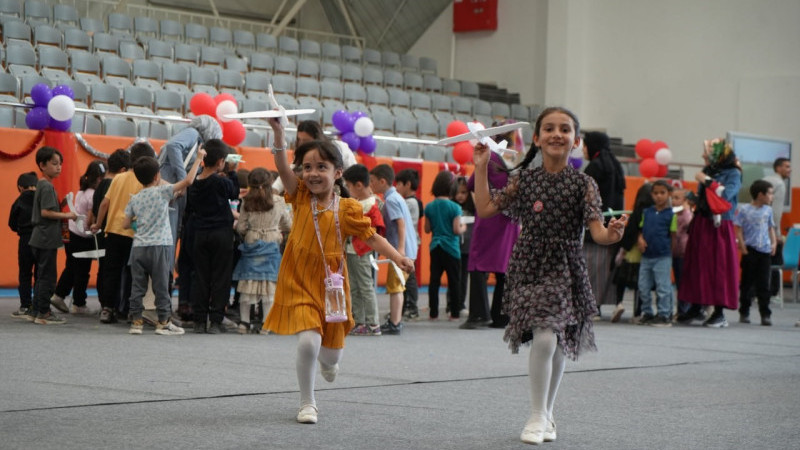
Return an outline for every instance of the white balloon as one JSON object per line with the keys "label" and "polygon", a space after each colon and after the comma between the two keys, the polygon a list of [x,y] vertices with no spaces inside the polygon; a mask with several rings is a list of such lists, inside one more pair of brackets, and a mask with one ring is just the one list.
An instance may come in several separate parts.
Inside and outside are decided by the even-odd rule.
{"label": "white balloon", "polygon": [[667,165],[671,162],[672,156],[671,151],[667,148],[661,148],[656,151],[654,157],[658,164],[663,165]]}
{"label": "white balloon", "polygon": [[47,109],[50,116],[54,119],[60,121],[65,121],[70,119],[74,116],[75,110],[75,106],[74,101],[65,95],[56,95],[48,102]]}
{"label": "white balloon", "polygon": [[216,116],[220,121],[224,122],[228,122],[235,119],[224,117],[228,114],[238,114],[238,109],[237,104],[230,100],[224,100],[217,105],[216,112]]}
{"label": "white balloon", "polygon": [[366,137],[372,134],[374,130],[374,124],[372,120],[368,117],[361,117],[357,119],[354,125],[354,131],[357,136],[362,137]]}

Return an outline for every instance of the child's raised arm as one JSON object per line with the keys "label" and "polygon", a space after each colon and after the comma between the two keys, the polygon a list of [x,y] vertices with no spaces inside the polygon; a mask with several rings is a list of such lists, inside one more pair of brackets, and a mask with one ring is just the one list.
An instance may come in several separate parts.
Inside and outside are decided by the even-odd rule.
{"label": "child's raised arm", "polygon": [[296,192],[298,183],[295,175],[290,165],[285,151],[286,147],[284,131],[279,118],[270,118],[269,121],[275,135],[273,142],[272,151],[275,163],[286,193],[292,195]]}
{"label": "child's raised arm", "polygon": [[598,244],[603,245],[609,245],[617,242],[621,240],[628,218],[628,214],[624,214],[619,218],[612,218],[609,223],[608,227],[604,226],[602,220],[594,220],[590,222],[588,227],[593,240]]}
{"label": "child's raised arm", "polygon": [[183,190],[193,183],[196,177],[197,173],[200,163],[203,159],[207,152],[201,147],[197,152],[196,158],[190,170],[184,179],[177,182],[173,185],[173,194]]}
{"label": "child's raised arm", "polygon": [[490,157],[490,152],[489,147],[479,142],[475,147],[473,159],[475,164],[474,197],[473,196],[477,215],[481,218],[487,218],[495,215],[500,212],[491,201],[489,190],[488,173],[488,164]]}
{"label": "child's raised arm", "polygon": [[405,272],[410,273],[414,271],[415,269],[413,260],[403,255],[399,252],[383,237],[376,233],[364,242],[380,254],[391,260]]}

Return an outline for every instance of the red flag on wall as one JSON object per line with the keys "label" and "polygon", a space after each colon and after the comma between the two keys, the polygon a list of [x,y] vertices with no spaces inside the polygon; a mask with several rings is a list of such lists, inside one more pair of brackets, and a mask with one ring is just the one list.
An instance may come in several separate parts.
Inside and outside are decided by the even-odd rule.
{"label": "red flag on wall", "polygon": [[455,0],[453,11],[453,32],[464,32],[488,30],[497,30],[497,12],[498,0]]}

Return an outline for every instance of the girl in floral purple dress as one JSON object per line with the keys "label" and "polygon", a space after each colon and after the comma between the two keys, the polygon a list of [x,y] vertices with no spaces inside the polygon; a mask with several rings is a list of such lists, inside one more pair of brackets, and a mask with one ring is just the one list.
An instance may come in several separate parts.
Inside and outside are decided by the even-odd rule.
{"label": "girl in floral purple dress", "polygon": [[[592,178],[568,166],[568,157],[571,150],[580,144],[579,123],[574,114],[564,108],[553,107],[545,109],[539,116],[534,127],[533,145],[523,161],[513,171],[505,188],[490,191],[487,176],[489,148],[479,143],[475,148],[475,203],[479,217],[489,217],[500,212],[514,218],[520,223],[522,230],[514,248],[507,272],[508,284],[504,296],[504,311],[510,318],[504,337],[513,353],[517,353],[521,344],[531,341],[529,368],[531,387],[532,413],[521,434],[522,442],[533,444],[555,440],[556,430],[552,410],[565,365],[564,355],[574,360],[585,350],[596,350],[591,319],[597,311],[589,280],[582,250],[583,234],[587,228],[596,244],[609,245],[621,239],[627,217],[611,220],[606,229],[601,212],[601,201],[596,183]],[[536,168],[528,168],[539,148],[542,152],[543,166]]]}

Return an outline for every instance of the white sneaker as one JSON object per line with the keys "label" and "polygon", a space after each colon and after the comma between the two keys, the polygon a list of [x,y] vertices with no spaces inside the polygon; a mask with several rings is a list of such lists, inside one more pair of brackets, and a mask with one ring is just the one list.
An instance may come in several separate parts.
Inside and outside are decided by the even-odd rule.
{"label": "white sneaker", "polygon": [[320,362],[321,372],[324,379],[329,382],[333,382],[334,381],[339,370],[339,366],[338,363],[332,366],[326,365]]}
{"label": "white sneaker", "polygon": [[236,329],[238,328],[238,324],[227,317],[223,317],[222,324],[224,326],[228,329]]}
{"label": "white sneaker", "polygon": [[175,325],[171,322],[164,323],[158,322],[155,328],[155,334],[160,335],[173,336],[178,335],[182,335],[186,332],[184,329]]}
{"label": "white sneaker", "polygon": [[551,419],[548,419],[548,423],[543,435],[543,442],[551,442],[556,440],[557,435],[555,422]]}
{"label": "white sneaker", "polygon": [[544,441],[545,428],[547,427],[546,420],[537,419],[531,418],[526,425],[521,434],[520,438],[524,443],[536,445],[543,443]]}
{"label": "white sneaker", "polygon": [[305,405],[301,407],[301,408],[296,417],[297,422],[307,424],[316,424],[318,417],[318,409],[313,405]]}
{"label": "white sneaker", "polygon": [[50,304],[54,307],[59,311],[63,313],[68,313],[69,309],[66,304],[65,299],[57,295],[53,294],[50,300]]}
{"label": "white sneaker", "polygon": [[86,315],[90,314],[89,308],[86,306],[78,306],[74,304],[70,306],[69,313],[72,314],[77,314]]}
{"label": "white sneaker", "polygon": [[136,321],[132,322],[128,332],[133,335],[141,335],[143,331],[143,323],[140,319]]}
{"label": "white sneaker", "polygon": [[622,303],[618,304],[617,304],[615,309],[612,314],[611,319],[611,323],[615,323],[619,321],[625,311],[624,307],[623,307]]}

